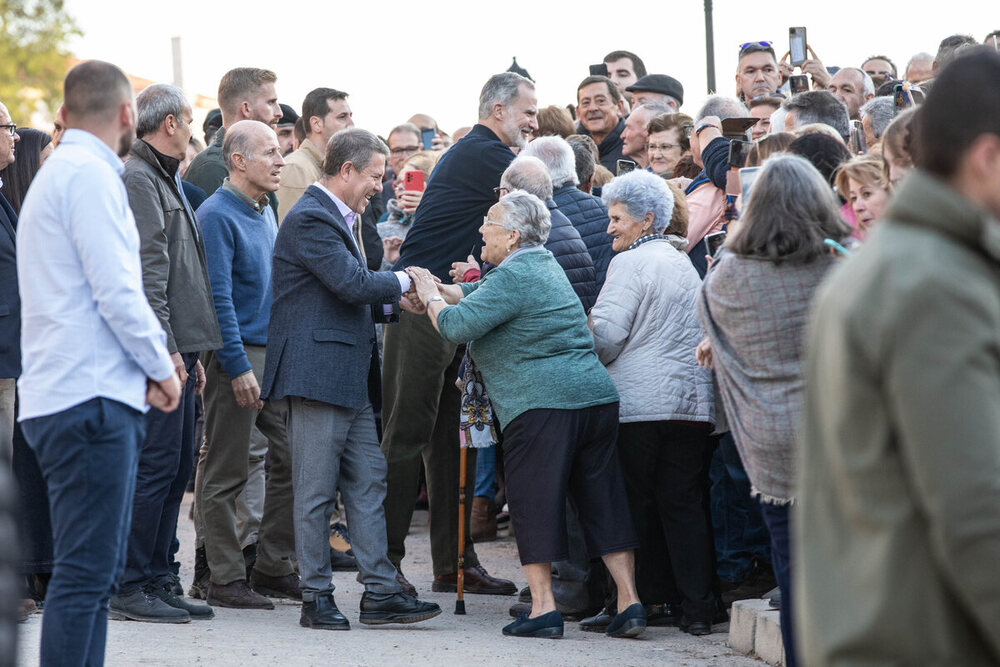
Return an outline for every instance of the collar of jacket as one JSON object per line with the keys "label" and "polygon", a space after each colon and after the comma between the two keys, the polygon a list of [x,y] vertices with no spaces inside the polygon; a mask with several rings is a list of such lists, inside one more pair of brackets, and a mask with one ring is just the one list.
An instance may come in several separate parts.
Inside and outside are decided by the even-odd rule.
{"label": "collar of jacket", "polygon": [[143,160],[161,171],[166,178],[172,180],[180,165],[180,161],[175,158],[164,154],[160,152],[147,142],[141,139],[136,139],[129,151],[136,157]]}
{"label": "collar of jacket", "polygon": [[232,183],[226,176],[221,187],[235,196],[241,201],[254,210],[257,214],[263,214],[269,203],[269,193],[264,193],[259,200],[255,201]]}
{"label": "collar of jacket", "polygon": [[929,228],[950,236],[966,244],[980,249],[995,261],[1000,261],[1000,221],[959,193],[944,181],[920,169],[916,169],[902,182],[886,215],[887,220]]}
{"label": "collar of jacket", "polygon": [[[598,146],[598,151],[601,156],[605,155],[607,151],[612,149],[615,143],[620,137],[625,127],[625,118],[620,118],[618,123],[613,129]],[[577,133],[592,136],[590,132],[579,122],[577,124]]]}
{"label": "collar of jacket", "polygon": [[312,159],[318,169],[322,172],[322,167],[324,156],[318,147],[307,137],[300,145],[299,149]]}

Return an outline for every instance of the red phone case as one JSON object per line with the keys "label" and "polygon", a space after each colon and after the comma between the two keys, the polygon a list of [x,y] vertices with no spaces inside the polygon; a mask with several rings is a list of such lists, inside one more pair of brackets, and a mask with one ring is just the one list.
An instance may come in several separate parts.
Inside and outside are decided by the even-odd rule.
{"label": "red phone case", "polygon": [[404,174],[404,190],[411,191],[424,191],[425,187],[425,174],[421,171],[409,171]]}

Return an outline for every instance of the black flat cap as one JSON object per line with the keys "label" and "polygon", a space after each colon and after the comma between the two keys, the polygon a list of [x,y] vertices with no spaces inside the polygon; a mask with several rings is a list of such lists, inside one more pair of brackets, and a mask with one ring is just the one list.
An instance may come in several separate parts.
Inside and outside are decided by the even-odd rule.
{"label": "black flat cap", "polygon": [[676,79],[668,75],[660,74],[647,74],[625,89],[627,92],[652,92],[669,95],[677,100],[679,104],[683,104],[683,85]]}
{"label": "black flat cap", "polygon": [[282,117],[278,123],[279,126],[285,126],[294,125],[299,118],[299,114],[290,106],[281,102],[279,105],[282,111]]}

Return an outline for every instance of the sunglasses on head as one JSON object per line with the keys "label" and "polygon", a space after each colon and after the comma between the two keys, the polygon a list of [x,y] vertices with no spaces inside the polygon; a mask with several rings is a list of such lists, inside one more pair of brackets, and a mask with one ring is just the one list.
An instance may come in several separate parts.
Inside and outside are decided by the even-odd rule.
{"label": "sunglasses on head", "polygon": [[741,44],[739,47],[740,53],[752,47],[759,47],[763,49],[768,49],[772,48],[772,43],[768,41],[754,41]]}

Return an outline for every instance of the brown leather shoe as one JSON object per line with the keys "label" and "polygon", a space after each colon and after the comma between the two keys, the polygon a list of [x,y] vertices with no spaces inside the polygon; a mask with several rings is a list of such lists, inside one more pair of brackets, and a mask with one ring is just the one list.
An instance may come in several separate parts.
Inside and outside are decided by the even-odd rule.
{"label": "brown leather shoe", "polygon": [[[402,588],[402,592],[412,597],[417,597],[416,588],[406,579],[401,570],[397,566],[397,571],[396,580]],[[362,583],[362,576],[360,572],[356,576],[356,582]]]}
{"label": "brown leather shoe", "polygon": [[[473,594],[502,595],[513,595],[518,592],[515,584],[511,581],[490,576],[482,566],[465,568],[463,592]],[[432,591],[437,592],[457,592],[457,573],[434,576]]]}
{"label": "brown leather shoe", "polygon": [[207,601],[209,605],[233,608],[250,609],[259,609],[274,610],[274,605],[268,598],[253,591],[245,580],[238,580],[225,585],[220,585],[213,582],[209,586]]}
{"label": "brown leather shoe", "polygon": [[497,539],[497,532],[496,509],[491,499],[477,496],[473,498],[471,510],[470,533],[473,540],[477,543],[493,541]]}
{"label": "brown leather shoe", "polygon": [[292,573],[279,577],[270,576],[254,570],[250,578],[250,586],[253,591],[265,596],[275,598],[287,598],[301,601],[300,577],[296,574]]}

